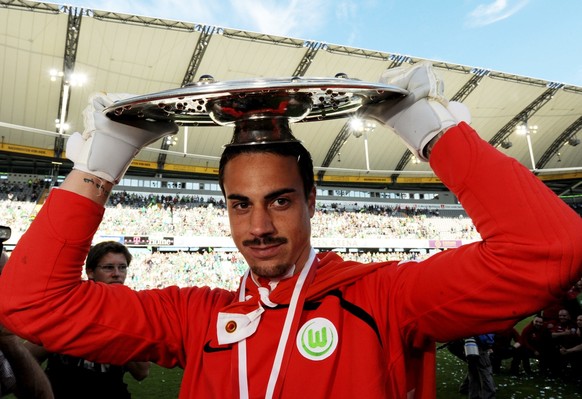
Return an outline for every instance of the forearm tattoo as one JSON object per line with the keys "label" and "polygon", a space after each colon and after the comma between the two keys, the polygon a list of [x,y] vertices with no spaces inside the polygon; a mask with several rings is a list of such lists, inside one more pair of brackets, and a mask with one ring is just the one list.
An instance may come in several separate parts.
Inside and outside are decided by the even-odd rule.
{"label": "forearm tattoo", "polygon": [[83,178],[84,183],[89,183],[95,186],[100,194],[96,195],[99,196],[103,195],[108,196],[110,195],[110,191],[106,189],[103,180],[102,180],[98,178],[92,179],[94,178],[86,178],[87,177]]}

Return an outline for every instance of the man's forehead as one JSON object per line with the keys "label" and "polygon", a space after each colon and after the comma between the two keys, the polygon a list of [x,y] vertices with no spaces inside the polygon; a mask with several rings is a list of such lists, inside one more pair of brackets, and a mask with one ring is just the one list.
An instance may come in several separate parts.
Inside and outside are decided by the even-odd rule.
{"label": "man's forehead", "polygon": [[[277,171],[278,174],[280,168],[285,168],[290,173],[298,170],[297,161],[295,157],[290,155],[285,155],[269,152],[246,152],[237,155],[229,160],[229,162],[225,164],[224,174],[225,180],[229,175],[234,175],[244,173],[260,172],[267,173],[270,171]],[[281,177],[283,177],[289,173],[280,173]]]}
{"label": "man's forehead", "polygon": [[273,192],[284,190],[289,191],[297,191],[299,187],[302,187],[302,182],[298,167],[294,157],[270,153],[253,153],[251,154],[242,154],[231,160],[226,166],[224,170],[224,187],[227,198],[232,194],[239,195],[247,195],[247,193],[255,193],[252,195],[259,195],[266,196]]}
{"label": "man's forehead", "polygon": [[[263,157],[267,159],[277,159],[281,158],[284,159],[286,158],[293,159],[296,157],[293,155],[279,152],[266,149],[266,147],[261,147],[260,144],[255,146],[254,150],[243,151],[231,156],[229,163],[241,157]],[[265,151],[260,149],[265,148]]]}

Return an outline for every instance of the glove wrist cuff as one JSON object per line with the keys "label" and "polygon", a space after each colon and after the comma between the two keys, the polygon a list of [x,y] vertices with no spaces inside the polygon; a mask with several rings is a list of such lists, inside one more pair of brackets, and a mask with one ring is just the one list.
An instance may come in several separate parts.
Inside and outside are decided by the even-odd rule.
{"label": "glove wrist cuff", "polygon": [[394,125],[394,129],[399,136],[403,139],[408,147],[418,159],[426,162],[428,159],[427,147],[434,137],[445,130],[457,124],[455,119],[441,103],[433,100],[421,99],[413,104],[403,112]]}
{"label": "glove wrist cuff", "polygon": [[95,170],[91,170],[84,165],[79,165],[75,164],[72,169],[76,170],[81,171],[92,175],[100,179],[108,182],[114,185],[118,184],[120,179],[124,175],[122,175],[118,178],[112,176],[104,172],[99,171]]}

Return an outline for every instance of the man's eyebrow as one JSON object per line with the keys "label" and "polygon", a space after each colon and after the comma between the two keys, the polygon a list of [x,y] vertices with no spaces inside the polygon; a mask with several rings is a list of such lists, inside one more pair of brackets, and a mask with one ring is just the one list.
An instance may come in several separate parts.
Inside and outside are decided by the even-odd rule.
{"label": "man's eyebrow", "polygon": [[234,200],[247,201],[250,199],[246,196],[245,196],[237,194],[231,194],[227,196],[228,201],[229,200]]}
{"label": "man's eyebrow", "polygon": [[284,194],[293,193],[294,193],[297,191],[293,188],[282,188],[284,189],[277,190],[271,193],[267,194],[264,198],[267,200],[272,200]]}
{"label": "man's eyebrow", "polygon": [[[297,189],[291,188],[283,188],[270,193],[264,196],[264,199],[268,201],[276,198],[284,194],[291,193],[295,193]],[[239,194],[231,194],[227,196],[228,201],[229,200],[249,201],[249,197]]]}

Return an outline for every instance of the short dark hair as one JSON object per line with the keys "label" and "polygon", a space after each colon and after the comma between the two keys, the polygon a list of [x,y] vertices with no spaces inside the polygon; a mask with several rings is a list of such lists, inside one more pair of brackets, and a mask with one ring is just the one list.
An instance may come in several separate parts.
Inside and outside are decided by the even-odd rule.
{"label": "short dark hair", "polygon": [[288,156],[296,158],[299,171],[303,184],[305,199],[308,199],[314,184],[314,175],[312,158],[308,150],[298,141],[295,142],[275,143],[227,146],[223,152],[220,160],[219,169],[219,184],[223,194],[225,196],[224,185],[224,170],[228,162],[241,154],[256,153],[269,153],[284,156]]}
{"label": "short dark hair", "polygon": [[89,252],[87,256],[86,263],[86,270],[94,270],[98,265],[102,258],[109,253],[116,253],[123,254],[126,260],[128,265],[129,265],[132,259],[132,256],[127,247],[120,243],[116,241],[105,241],[97,244],[92,247]]}

